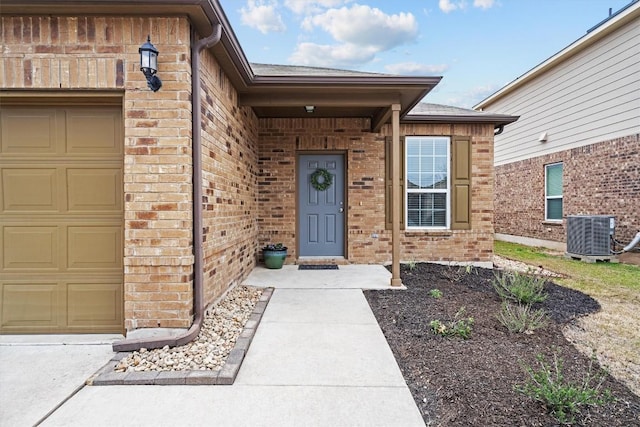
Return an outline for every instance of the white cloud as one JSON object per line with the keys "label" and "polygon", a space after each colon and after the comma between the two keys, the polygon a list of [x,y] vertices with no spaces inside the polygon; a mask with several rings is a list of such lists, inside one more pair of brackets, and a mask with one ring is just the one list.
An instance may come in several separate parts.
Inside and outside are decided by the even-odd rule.
{"label": "white cloud", "polygon": [[448,0],[439,0],[439,7],[444,13],[448,13],[459,9],[463,9],[466,7],[466,3],[462,0],[458,1]]}
{"label": "white cloud", "polygon": [[484,9],[488,9],[492,7],[496,4],[495,0],[474,0],[473,5],[475,7]]}
{"label": "white cloud", "polygon": [[286,28],[281,16],[276,10],[277,4],[274,2],[265,2],[261,0],[247,0],[247,6],[240,9],[241,19],[242,23],[250,27],[257,29],[264,34],[271,32],[283,32]]}
{"label": "white cloud", "polygon": [[371,48],[364,48],[360,46],[352,44],[332,45],[323,45],[312,43],[300,43],[293,54],[289,57],[289,61],[294,64],[300,65],[326,67],[330,68],[353,67],[366,63],[374,59],[378,50]]}
{"label": "white cloud", "polygon": [[[439,7],[441,11],[445,13],[449,13],[458,10],[462,10],[466,8],[467,4],[466,0],[439,0]],[[473,0],[473,7],[484,9],[489,9],[496,5],[496,0]]]}
{"label": "white cloud", "polygon": [[298,14],[303,14],[316,13],[324,9],[338,7],[344,4],[351,2],[353,0],[285,0],[284,5],[295,13]]}
{"label": "white cloud", "polygon": [[311,30],[315,27],[319,27],[332,35],[335,40],[347,44],[352,44],[369,48],[374,48],[380,51],[388,50],[399,45],[415,40],[418,34],[418,26],[416,18],[410,13],[402,13],[391,15],[386,14],[378,9],[363,5],[354,5],[350,8],[330,9],[323,13],[305,18],[302,25],[306,30]]}
{"label": "white cloud", "polygon": [[403,63],[390,64],[385,67],[388,72],[399,75],[428,75],[441,74],[445,72],[450,68],[447,64],[433,65],[421,64],[413,62],[405,62]]}

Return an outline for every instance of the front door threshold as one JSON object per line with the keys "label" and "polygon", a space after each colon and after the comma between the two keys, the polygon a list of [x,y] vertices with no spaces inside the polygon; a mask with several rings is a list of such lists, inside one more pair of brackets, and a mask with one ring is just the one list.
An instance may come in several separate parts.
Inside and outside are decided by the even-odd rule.
{"label": "front door threshold", "polygon": [[303,264],[316,265],[327,264],[348,265],[349,261],[342,256],[302,256],[297,258],[295,264],[298,265]]}

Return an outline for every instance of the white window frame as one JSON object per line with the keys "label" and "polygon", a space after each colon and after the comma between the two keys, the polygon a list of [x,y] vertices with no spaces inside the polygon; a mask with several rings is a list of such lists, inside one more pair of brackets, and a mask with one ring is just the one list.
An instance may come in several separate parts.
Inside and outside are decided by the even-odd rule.
{"label": "white window frame", "polygon": [[[444,136],[425,136],[406,136],[405,141],[404,154],[403,152],[405,166],[404,171],[405,192],[404,197],[404,221],[406,230],[450,230],[451,206],[451,138]],[[408,145],[410,141],[422,140],[420,139],[427,139],[446,140],[446,155],[447,159],[446,163],[447,167],[446,171],[447,177],[447,189],[409,189],[408,168],[408,154],[409,152]],[[427,194],[436,193],[441,194],[446,193],[446,200],[445,205],[446,211],[445,216],[446,226],[409,226],[409,218],[408,195],[411,193],[420,193]]]}
{"label": "white window frame", "polygon": [[547,194],[548,182],[548,172],[549,168],[554,166],[561,165],[562,167],[562,177],[563,187],[564,187],[564,167],[563,162],[557,162],[545,165],[544,178],[545,176],[544,184],[545,200],[544,215],[545,221],[552,222],[562,222],[564,218],[554,219],[548,218],[548,201],[551,199],[558,200],[556,199],[561,199],[563,214],[564,217],[564,209],[563,200],[564,188],[562,190],[560,196],[550,196]]}

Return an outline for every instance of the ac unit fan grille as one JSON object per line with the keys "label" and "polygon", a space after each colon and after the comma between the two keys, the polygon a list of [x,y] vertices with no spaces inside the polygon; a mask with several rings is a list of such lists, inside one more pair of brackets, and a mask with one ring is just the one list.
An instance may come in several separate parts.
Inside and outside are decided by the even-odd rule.
{"label": "ac unit fan grille", "polygon": [[567,252],[573,254],[591,256],[610,256],[610,247],[611,219],[614,217],[608,216],[567,216]]}

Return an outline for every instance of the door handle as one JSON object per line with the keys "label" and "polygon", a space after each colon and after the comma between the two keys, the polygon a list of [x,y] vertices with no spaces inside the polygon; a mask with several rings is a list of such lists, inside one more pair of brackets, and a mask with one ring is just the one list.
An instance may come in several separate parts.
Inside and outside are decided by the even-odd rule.
{"label": "door handle", "polygon": [[344,212],[344,208],[342,207],[340,207],[339,210],[340,213],[343,213]]}

